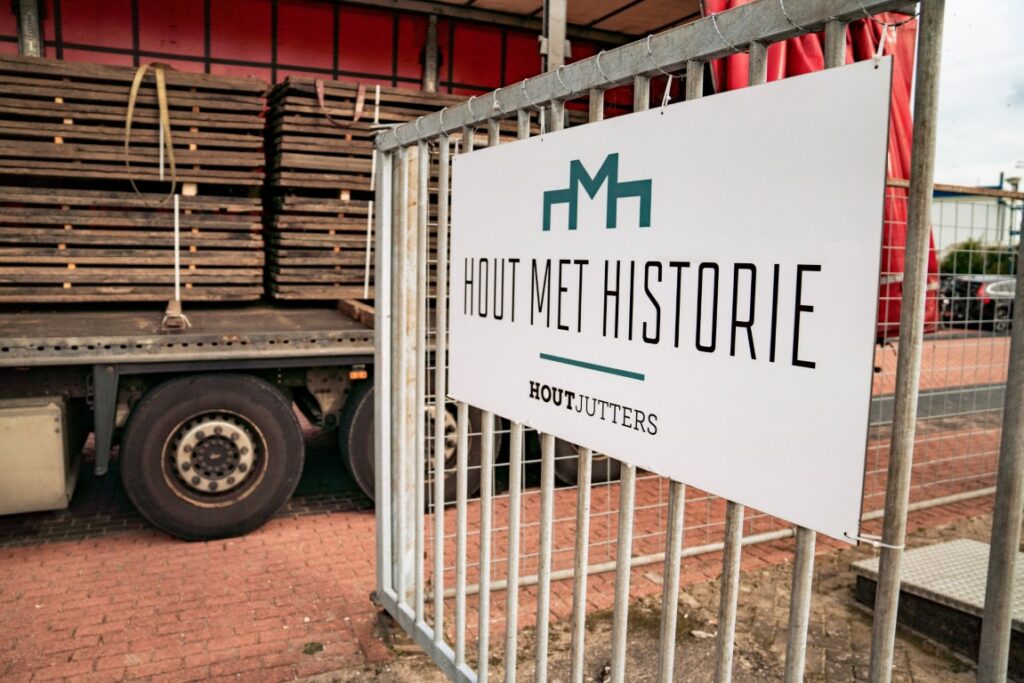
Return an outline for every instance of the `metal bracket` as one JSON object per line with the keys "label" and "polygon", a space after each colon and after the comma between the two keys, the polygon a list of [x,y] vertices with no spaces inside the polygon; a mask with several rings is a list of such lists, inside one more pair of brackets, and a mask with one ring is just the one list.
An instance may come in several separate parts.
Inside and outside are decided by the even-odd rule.
{"label": "metal bracket", "polygon": [[105,475],[108,469],[110,454],[115,426],[119,377],[118,368],[114,365],[95,365],[93,369],[93,385],[94,397],[93,401],[95,444],[95,462],[94,471],[96,475]]}

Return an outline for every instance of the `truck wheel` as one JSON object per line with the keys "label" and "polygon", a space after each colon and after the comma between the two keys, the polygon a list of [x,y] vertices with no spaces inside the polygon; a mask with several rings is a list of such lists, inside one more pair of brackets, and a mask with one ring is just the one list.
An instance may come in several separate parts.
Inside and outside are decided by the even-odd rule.
{"label": "truck wheel", "polygon": [[[372,381],[358,383],[348,398],[340,420],[339,443],[344,462],[361,489],[372,501],[375,497],[374,425],[374,390]],[[481,437],[478,433],[480,422],[480,410],[469,408],[469,432],[467,461],[470,469],[467,474],[467,496],[477,494],[480,485]],[[446,503],[454,502],[457,494],[456,457],[456,415],[451,407],[446,416],[446,458],[444,490]],[[426,489],[425,500],[432,500],[433,486],[429,463],[426,475]],[[495,455],[500,450],[501,436],[495,435]],[[433,447],[428,448],[428,457],[432,457]]]}
{"label": "truck wheel", "polygon": [[[578,461],[578,450],[577,446],[561,439],[555,439],[555,474],[559,481],[569,485],[576,485],[578,481],[579,468]],[[618,480],[621,475],[621,466],[619,461],[604,455],[593,453],[591,479],[592,484]]]}
{"label": "truck wheel", "polygon": [[147,393],[133,411],[122,440],[121,465],[123,484],[134,505],[153,525],[174,536],[188,540],[202,540],[241,535],[259,527],[288,501],[298,484],[304,461],[303,436],[289,400],[268,382],[248,375],[198,375],[168,381]]}

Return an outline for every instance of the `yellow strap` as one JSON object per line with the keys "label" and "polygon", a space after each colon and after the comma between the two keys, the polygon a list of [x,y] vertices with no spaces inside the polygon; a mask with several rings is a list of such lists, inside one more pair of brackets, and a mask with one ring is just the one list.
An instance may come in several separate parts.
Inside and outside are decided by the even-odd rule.
{"label": "yellow strap", "polygon": [[129,179],[134,190],[141,195],[134,180],[130,174],[130,139],[133,116],[138,94],[147,71],[152,66],[154,71],[161,128],[163,129],[165,145],[171,176],[171,186],[169,194],[161,203],[166,202],[175,193],[177,182],[176,167],[166,88],[165,68],[171,68],[164,64],[158,63],[147,63],[139,66],[135,74],[130,91],[126,118],[124,146],[126,167],[129,172]]}

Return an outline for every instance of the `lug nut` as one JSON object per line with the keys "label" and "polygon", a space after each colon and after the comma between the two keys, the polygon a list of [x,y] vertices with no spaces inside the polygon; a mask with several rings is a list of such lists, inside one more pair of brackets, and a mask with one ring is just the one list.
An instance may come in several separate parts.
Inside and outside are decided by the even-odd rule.
{"label": "lug nut", "polygon": [[248,466],[244,463],[240,463],[238,467],[239,472],[244,473],[248,470]]}
{"label": "lug nut", "polygon": [[199,477],[197,476],[193,476],[190,482],[194,485],[198,485],[201,481]]}
{"label": "lug nut", "polygon": [[209,486],[209,490],[212,491],[216,491],[218,487],[217,483],[215,482],[210,482]]}
{"label": "lug nut", "polygon": [[180,467],[182,471],[186,471],[186,472],[191,468],[191,464],[188,462],[183,462]]}

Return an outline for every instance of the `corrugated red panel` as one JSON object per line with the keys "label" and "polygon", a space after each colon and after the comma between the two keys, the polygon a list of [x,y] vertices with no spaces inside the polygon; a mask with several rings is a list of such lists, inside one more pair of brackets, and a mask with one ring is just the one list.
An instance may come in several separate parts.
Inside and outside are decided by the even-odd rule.
{"label": "corrugated red panel", "polygon": [[271,62],[272,55],[272,5],[271,0],[219,0],[211,3],[210,12],[211,58],[267,63]]}
{"label": "corrugated red panel", "polygon": [[[161,61],[183,70],[255,76],[269,80],[289,75],[336,76],[343,80],[419,87],[428,19],[422,15],[315,0],[179,0],[168,2],[117,0],[43,0],[43,31],[47,56],[83,61],[123,64]],[[486,24],[440,19],[438,25],[441,89],[471,95],[538,74],[541,64],[536,34]],[[0,11],[0,50],[16,52],[14,16]],[[575,60],[593,54],[597,49],[587,42],[574,44]],[[132,6],[137,7],[137,45],[133,45]]]}
{"label": "corrugated red panel", "polygon": [[509,31],[507,35],[506,48],[506,58],[505,73],[506,83],[513,83],[535,75],[541,71],[541,57],[539,53],[539,43],[536,35],[517,31]]}
{"label": "corrugated red panel", "polygon": [[133,44],[130,0],[75,0],[61,3],[61,16],[63,32],[63,40],[67,43],[126,49],[130,50]]}
{"label": "corrugated red panel", "polygon": [[[341,8],[339,27],[339,70],[364,74],[392,74],[394,38],[394,19],[392,14],[373,10],[346,6]],[[343,80],[353,80],[346,76]]]}
{"label": "corrugated red panel", "polygon": [[[428,22],[427,18],[422,15],[400,15],[398,20],[399,24],[398,31],[397,76],[421,80],[422,76],[422,60],[424,52]],[[441,31],[439,26],[439,43],[443,33],[446,44],[447,42],[447,30]],[[446,46],[440,49],[442,55],[447,54],[448,50]],[[444,74],[444,70],[438,72]]]}
{"label": "corrugated red panel", "polygon": [[67,48],[64,51],[64,58],[69,61],[87,62],[120,66],[133,66],[133,60],[131,54],[122,54],[88,50],[82,50]]}
{"label": "corrugated red panel", "polygon": [[[142,51],[177,54],[202,58],[204,54],[204,21],[203,0],[175,0],[175,2],[147,2],[139,3],[139,46]],[[202,70],[201,62],[198,70]]]}
{"label": "corrugated red panel", "polygon": [[334,45],[334,18],[332,5],[327,2],[293,1],[279,3],[277,26],[277,63],[287,65],[331,69],[333,65]]}
{"label": "corrugated red panel", "polygon": [[0,53],[11,54],[9,48],[13,47],[13,53],[17,54],[17,46],[16,42],[17,36],[17,23],[15,15],[10,11],[4,11],[6,8],[0,4]]}
{"label": "corrugated red panel", "polygon": [[[455,30],[455,43],[453,53],[453,82],[461,86],[466,85],[480,86],[485,90],[501,85],[501,38],[502,32],[500,28],[476,24],[457,24]],[[453,87],[453,92],[471,95],[479,92],[476,88]]]}

